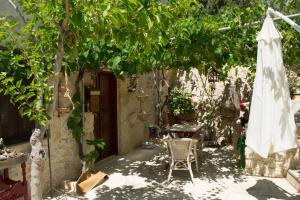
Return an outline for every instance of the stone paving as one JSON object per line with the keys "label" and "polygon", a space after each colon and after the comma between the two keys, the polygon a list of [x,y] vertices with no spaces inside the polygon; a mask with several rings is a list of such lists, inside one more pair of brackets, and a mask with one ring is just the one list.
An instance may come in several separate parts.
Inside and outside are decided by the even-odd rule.
{"label": "stone paving", "polygon": [[194,169],[194,175],[195,179],[194,183],[191,182],[188,171],[175,171],[170,182],[167,181],[168,168],[167,167],[167,156],[165,150],[161,148],[150,149],[138,149],[128,154],[121,156],[117,156],[96,165],[97,169],[109,174],[109,179],[101,185],[95,188],[84,196],[78,196],[73,192],[60,195],[52,199],[104,199],[102,200],[121,199],[139,200],[146,199],[159,199],[163,200],[170,199],[196,199],[211,200],[215,199],[242,200],[248,200],[255,199],[262,200],[273,199],[296,200],[300,200],[300,194],[283,178],[272,178],[245,176],[242,170],[238,169],[233,158],[232,148],[228,147],[220,148],[205,148],[201,154],[201,164],[198,172]]}

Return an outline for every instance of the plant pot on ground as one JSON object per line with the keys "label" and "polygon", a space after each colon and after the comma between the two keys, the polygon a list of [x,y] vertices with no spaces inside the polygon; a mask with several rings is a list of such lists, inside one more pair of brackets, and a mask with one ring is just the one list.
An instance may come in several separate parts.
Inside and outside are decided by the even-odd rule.
{"label": "plant pot on ground", "polygon": [[180,89],[176,88],[175,88],[170,91],[168,98],[168,106],[170,111],[170,115],[174,115],[172,116],[168,117],[172,119],[172,122],[178,123],[182,121],[194,121],[197,119],[196,110],[192,102],[192,94]]}
{"label": "plant pot on ground", "polygon": [[192,113],[188,114],[179,114],[177,117],[179,121],[194,121],[198,118],[197,117],[195,113]]}

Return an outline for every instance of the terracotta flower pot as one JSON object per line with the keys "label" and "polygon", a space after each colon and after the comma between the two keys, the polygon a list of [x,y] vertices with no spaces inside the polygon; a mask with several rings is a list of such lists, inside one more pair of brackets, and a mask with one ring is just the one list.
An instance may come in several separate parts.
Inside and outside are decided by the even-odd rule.
{"label": "terracotta flower pot", "polygon": [[177,117],[178,116],[176,116],[172,113],[167,113],[168,123],[170,125],[172,125],[178,123],[179,121]]}
{"label": "terracotta flower pot", "polygon": [[196,114],[192,113],[193,114],[181,114],[177,116],[178,120],[183,121],[195,121],[197,118]]}

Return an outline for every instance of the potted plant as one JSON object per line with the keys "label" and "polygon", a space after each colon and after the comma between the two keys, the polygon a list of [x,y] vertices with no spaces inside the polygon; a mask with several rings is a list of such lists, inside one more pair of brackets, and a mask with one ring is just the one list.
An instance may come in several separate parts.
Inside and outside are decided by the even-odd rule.
{"label": "potted plant", "polygon": [[192,102],[192,94],[184,91],[176,87],[170,91],[168,98],[168,106],[172,116],[171,117],[175,118],[176,123],[179,121],[192,121],[196,119],[196,110]]}

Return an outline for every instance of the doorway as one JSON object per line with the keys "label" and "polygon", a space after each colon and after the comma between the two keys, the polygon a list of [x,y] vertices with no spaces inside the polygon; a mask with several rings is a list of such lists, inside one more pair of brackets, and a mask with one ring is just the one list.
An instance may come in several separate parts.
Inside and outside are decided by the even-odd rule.
{"label": "doorway", "polygon": [[97,87],[100,91],[99,108],[99,112],[95,116],[95,138],[98,139],[100,138],[104,140],[105,146],[103,150],[99,151],[99,159],[102,159],[118,153],[118,144],[117,121],[117,82],[116,78],[113,73],[109,72],[99,72],[97,75]]}

